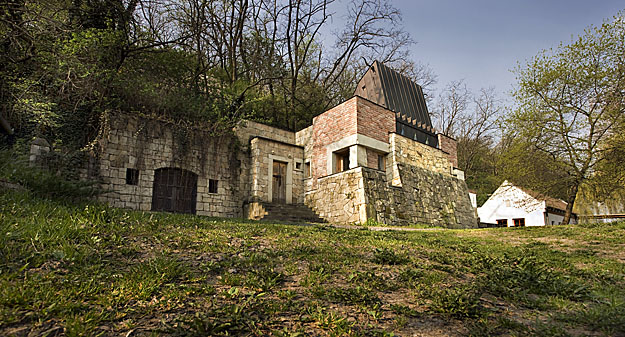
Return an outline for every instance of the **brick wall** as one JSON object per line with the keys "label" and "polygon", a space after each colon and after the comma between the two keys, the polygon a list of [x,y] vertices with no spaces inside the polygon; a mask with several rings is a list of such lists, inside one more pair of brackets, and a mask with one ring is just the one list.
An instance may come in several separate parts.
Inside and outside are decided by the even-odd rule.
{"label": "brick wall", "polygon": [[357,133],[357,119],[356,115],[357,97],[355,97],[327,111],[313,119],[312,138],[314,142],[312,145],[312,170],[311,175],[314,180],[318,178],[332,173],[327,171],[327,161],[332,159],[327,157],[326,146],[348,136],[353,135]]}
{"label": "brick wall", "polygon": [[[349,136],[360,134],[387,143],[389,142],[389,133],[395,131],[395,113],[363,98],[357,96],[314,118],[313,122],[311,138],[313,142],[311,151],[306,150],[306,156],[310,155],[312,159],[312,176],[314,180],[332,173],[327,171],[327,160],[332,160],[327,155],[326,146]],[[367,165],[377,169],[377,156],[373,166],[371,166],[373,155],[368,153]],[[303,133],[300,139],[305,138]]]}
{"label": "brick wall", "polygon": [[385,155],[385,160],[388,160],[388,156],[382,153],[369,149],[367,149],[367,167],[374,169],[378,169],[378,156],[381,154]]}
{"label": "brick wall", "polygon": [[386,143],[389,143],[389,133],[395,132],[396,123],[395,120],[395,114],[391,111],[365,99],[360,97],[356,97],[357,101],[357,130],[358,134],[361,134]]}
{"label": "brick wall", "polygon": [[458,167],[457,152],[457,143],[455,139],[446,136],[442,134],[438,134],[438,140],[440,149],[448,154],[448,158],[452,165],[456,168]]}

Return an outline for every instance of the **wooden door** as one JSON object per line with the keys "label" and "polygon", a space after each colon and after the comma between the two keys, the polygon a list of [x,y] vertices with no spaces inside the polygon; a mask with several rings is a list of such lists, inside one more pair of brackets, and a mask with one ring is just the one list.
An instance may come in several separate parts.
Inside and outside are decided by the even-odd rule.
{"label": "wooden door", "polygon": [[273,161],[273,168],[272,191],[272,202],[277,203],[286,203],[286,185],[287,163],[283,162]]}
{"label": "wooden door", "polygon": [[162,168],[155,170],[154,177],[152,207],[152,211],[162,211],[180,213],[188,213],[195,214],[196,210],[197,188],[197,175],[193,172],[177,168]]}

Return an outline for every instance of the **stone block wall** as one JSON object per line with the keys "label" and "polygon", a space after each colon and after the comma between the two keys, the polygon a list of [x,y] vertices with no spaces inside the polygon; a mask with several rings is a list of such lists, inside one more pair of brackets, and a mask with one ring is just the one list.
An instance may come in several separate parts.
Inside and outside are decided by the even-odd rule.
{"label": "stone block wall", "polygon": [[275,160],[287,163],[287,174],[286,181],[287,203],[300,204],[304,202],[304,182],[303,147],[277,142],[263,138],[258,137],[252,139],[250,144],[251,158],[252,165],[250,174],[251,180],[251,199],[248,201],[255,202],[260,201],[265,202],[269,202],[270,189],[272,184],[272,169],[273,161]]}
{"label": "stone block wall", "polygon": [[394,133],[390,135],[391,160],[395,163],[411,165],[446,175],[452,175],[452,166],[449,160],[448,154],[443,151],[407,138]]}
{"label": "stone block wall", "polygon": [[457,149],[457,144],[456,140],[450,137],[446,136],[442,134],[438,134],[438,140],[439,148],[448,155],[448,158],[454,168],[458,168]]}
{"label": "stone block wall", "polygon": [[[196,213],[200,215],[227,217],[237,217],[242,215],[242,206],[243,196],[240,190],[239,179],[241,172],[240,158],[236,139],[232,136],[212,137],[200,129],[185,129],[173,124],[145,117],[132,116],[123,114],[115,114],[110,116],[106,133],[100,141],[101,149],[98,166],[98,173],[104,189],[112,191],[101,196],[101,200],[114,206],[142,210],[151,210],[154,173],[156,169],[168,167],[185,169],[198,175]],[[126,182],[126,169],[135,169],[139,171],[137,185],[131,185]],[[209,178],[219,181],[217,193],[208,193]]]}
{"label": "stone block wall", "polygon": [[363,169],[364,186],[367,209],[366,219],[373,219],[381,223],[392,225],[427,224],[436,225],[451,228],[477,228],[477,220],[470,202],[468,191],[465,182],[449,175],[434,172],[420,167],[403,164],[398,164],[398,170],[402,180],[402,188],[395,187],[390,184],[385,173],[377,170]]}
{"label": "stone block wall", "polygon": [[363,167],[358,167],[350,170],[319,178],[316,189],[307,192],[305,197],[307,205],[311,208],[321,217],[335,223],[362,223],[366,221],[367,215],[365,200],[363,181]]}
{"label": "stone block wall", "polygon": [[239,141],[240,148],[241,168],[241,174],[239,178],[239,184],[241,191],[245,191],[242,198],[245,205],[257,199],[251,192],[254,182],[254,177],[251,173],[257,163],[254,162],[251,153],[251,141],[256,138],[260,137],[265,139],[283,143],[295,144],[295,133],[290,131],[277,128],[252,121],[242,121],[242,123],[234,129],[234,133]]}
{"label": "stone block wall", "polygon": [[295,144],[295,133],[291,131],[281,129],[256,122],[246,120],[241,122],[241,124],[234,129],[234,132],[241,144],[245,146],[255,137],[261,137],[286,143]]}
{"label": "stone block wall", "polygon": [[451,228],[477,228],[477,219],[471,206],[467,188],[464,182],[451,176],[433,172],[419,167],[400,164],[399,170],[405,184],[402,188],[391,186],[384,172],[379,170],[361,167],[320,178],[316,190],[310,191],[306,194],[306,203],[322,217],[335,223],[364,223],[370,219],[384,224],[398,226],[416,224],[436,225]]}

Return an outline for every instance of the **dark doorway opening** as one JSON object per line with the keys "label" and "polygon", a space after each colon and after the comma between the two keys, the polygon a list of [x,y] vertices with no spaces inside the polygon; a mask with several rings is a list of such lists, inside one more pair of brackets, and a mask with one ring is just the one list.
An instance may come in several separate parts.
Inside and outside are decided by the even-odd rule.
{"label": "dark doorway opening", "polygon": [[185,213],[196,214],[197,184],[197,175],[190,171],[177,168],[161,168],[156,170],[155,169],[153,190],[152,207],[152,211],[162,211],[178,213]]}

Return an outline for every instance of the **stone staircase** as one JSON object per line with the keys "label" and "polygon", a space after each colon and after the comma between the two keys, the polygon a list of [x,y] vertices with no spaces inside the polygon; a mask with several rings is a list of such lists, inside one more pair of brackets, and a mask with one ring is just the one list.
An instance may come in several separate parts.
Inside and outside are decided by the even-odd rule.
{"label": "stone staircase", "polygon": [[267,203],[263,203],[262,205],[266,213],[260,220],[295,222],[302,223],[300,222],[317,223],[325,223],[326,221],[318,216],[316,213],[305,205]]}

